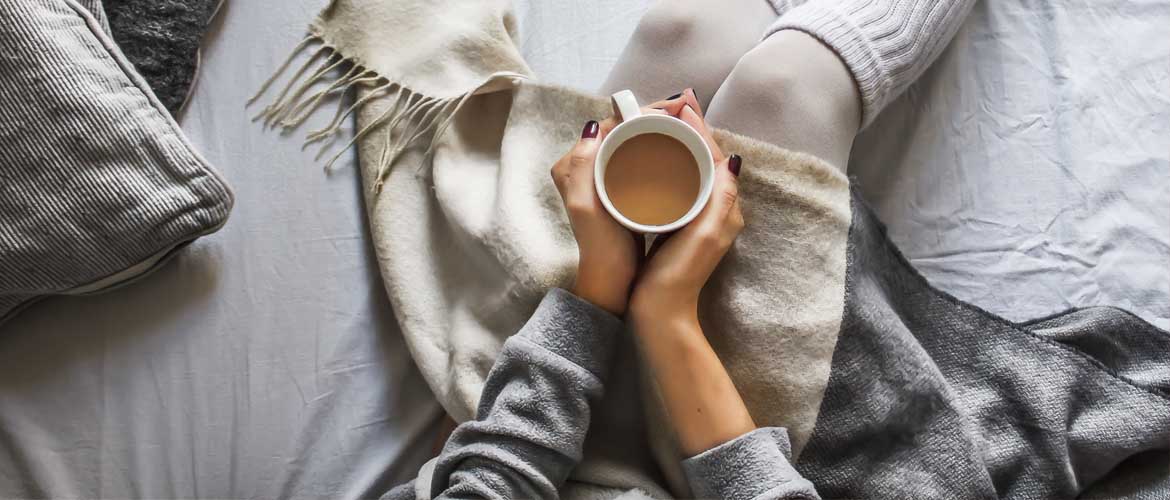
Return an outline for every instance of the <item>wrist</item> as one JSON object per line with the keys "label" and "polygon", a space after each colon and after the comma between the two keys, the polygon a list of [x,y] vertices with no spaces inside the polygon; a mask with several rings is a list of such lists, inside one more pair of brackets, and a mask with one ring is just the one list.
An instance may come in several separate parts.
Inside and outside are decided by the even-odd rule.
{"label": "wrist", "polygon": [[630,300],[629,309],[629,316],[636,331],[654,331],[653,325],[698,325],[698,295],[669,293],[664,291],[639,289]]}
{"label": "wrist", "polygon": [[616,269],[612,266],[607,267],[582,258],[579,265],[576,279],[572,292],[579,297],[617,316],[622,316],[627,312],[632,276],[632,271],[627,273],[620,269]]}

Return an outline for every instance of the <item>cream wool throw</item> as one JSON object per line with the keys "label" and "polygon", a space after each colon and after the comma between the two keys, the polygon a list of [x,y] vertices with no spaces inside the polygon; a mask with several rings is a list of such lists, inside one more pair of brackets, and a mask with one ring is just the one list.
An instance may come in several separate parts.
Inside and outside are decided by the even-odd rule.
{"label": "cream wool throw", "polygon": [[[1032,323],[1011,324],[934,289],[909,266],[840,172],[818,159],[724,132],[715,132],[722,150],[742,154],[746,166],[739,181],[747,227],[704,290],[700,314],[705,331],[759,425],[787,427],[793,444],[794,465],[827,498],[1073,497],[1089,489],[1115,496],[1135,483],[1150,492],[1170,493],[1161,460],[1170,461],[1170,335],[1111,308],[1075,311]],[[504,0],[336,0],[320,14],[298,51],[313,51],[313,58],[300,68],[279,67],[284,83],[260,90],[273,102],[258,115],[268,123],[293,128],[335,94],[356,88],[356,102],[338,105],[331,125],[308,136],[310,141],[329,139],[348,116],[357,115],[356,136],[370,225],[385,286],[412,354],[440,403],[460,422],[474,417],[481,386],[505,339],[519,330],[548,288],[571,285],[577,250],[548,168],[576,139],[582,122],[610,114],[608,99],[538,83],[518,53],[509,7]],[[678,466],[680,456],[652,384],[639,370],[633,344],[619,354],[605,400],[593,417],[583,460],[562,492],[566,498],[614,498],[635,488],[656,498],[689,494]],[[429,485],[428,467],[417,484]]]}
{"label": "cream wool throw", "polygon": [[[358,145],[370,223],[386,288],[414,358],[443,407],[460,422],[473,417],[481,386],[505,339],[519,330],[549,287],[571,286],[576,258],[575,243],[548,169],[575,141],[582,123],[611,114],[608,99],[536,83],[518,51],[508,1],[460,1],[336,0],[310,25],[310,37],[297,50],[315,50],[313,60],[292,73],[277,96],[260,117],[292,127],[330,92],[356,86],[360,93],[351,108],[338,107],[334,128],[350,113],[358,113]],[[704,293],[702,318],[707,332],[760,425],[787,426],[797,451],[810,436],[827,378],[842,309],[846,238],[850,221],[848,179],[825,162],[727,133],[718,133],[722,149],[741,153],[747,166],[741,182],[748,226]],[[605,441],[605,432],[591,432],[590,451],[573,479],[584,483],[665,494],[665,485],[633,441]],[[673,441],[667,432],[652,433],[654,449],[675,491],[686,491]],[[637,403],[610,399],[617,422],[641,417]],[[650,429],[666,430],[660,411],[650,408]],[[617,436],[641,423],[608,426]],[[616,384],[639,384],[632,372]],[[312,90],[308,87],[327,77],[333,81]],[[309,135],[321,139],[335,128]]]}

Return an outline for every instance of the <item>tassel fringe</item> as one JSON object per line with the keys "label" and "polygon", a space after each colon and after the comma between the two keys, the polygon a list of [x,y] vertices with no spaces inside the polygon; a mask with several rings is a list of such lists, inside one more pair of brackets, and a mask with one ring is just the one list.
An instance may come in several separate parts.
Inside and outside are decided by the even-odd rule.
{"label": "tassel fringe", "polygon": [[[290,131],[298,127],[325,104],[330,96],[343,96],[352,89],[362,87],[373,88],[347,107],[344,98],[339,98],[332,118],[325,127],[308,133],[305,138],[304,146],[336,136],[347,118],[363,107],[376,102],[390,103],[382,114],[355,133],[353,137],[325,163],[325,171],[329,172],[342,155],[364,137],[379,131],[384,136],[383,147],[378,158],[373,191],[380,192],[392,166],[402,153],[412,147],[421,146],[428,136],[424,157],[429,157],[443,132],[450,126],[455,116],[471,96],[472,92],[451,98],[436,98],[424,96],[386,78],[343,55],[315,35],[310,35],[298,44],[289,56],[248,102],[250,106],[263,97],[290,67],[298,55],[314,46],[320,45],[283,85],[273,100],[252,121],[262,120],[265,126]],[[329,140],[318,151],[319,158],[333,141]],[[310,91],[322,85],[321,90]]]}

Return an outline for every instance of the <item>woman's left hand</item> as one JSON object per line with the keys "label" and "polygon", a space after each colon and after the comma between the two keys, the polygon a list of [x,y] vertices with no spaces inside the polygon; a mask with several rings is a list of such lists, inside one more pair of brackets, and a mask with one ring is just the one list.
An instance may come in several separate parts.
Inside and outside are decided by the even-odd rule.
{"label": "woman's left hand", "polygon": [[639,237],[622,226],[610,216],[600,201],[594,182],[594,163],[601,140],[615,124],[608,119],[604,131],[601,123],[591,120],[585,124],[579,140],[568,153],[554,164],[551,174],[565,206],[579,250],[579,262],[574,294],[618,316],[625,314],[632,281],[636,274],[638,262],[643,246]]}

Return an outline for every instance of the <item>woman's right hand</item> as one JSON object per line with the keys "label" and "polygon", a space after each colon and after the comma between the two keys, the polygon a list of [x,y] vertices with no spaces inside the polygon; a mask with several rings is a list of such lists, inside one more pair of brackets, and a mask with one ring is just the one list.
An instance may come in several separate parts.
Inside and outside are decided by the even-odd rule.
{"label": "woman's right hand", "polygon": [[738,174],[743,161],[738,155],[732,155],[719,163],[716,168],[714,186],[710,201],[696,219],[675,233],[659,236],[650,250],[640,276],[636,280],[630,302],[630,313],[635,325],[642,320],[659,321],[664,319],[697,321],[697,307],[701,290],[744,226],[738,191]]}
{"label": "woman's right hand", "polygon": [[715,141],[703,117],[692,89],[688,89],[681,93],[679,99],[665,102],[677,106],[671,113],[695,129],[709,146],[716,164],[714,185],[710,201],[697,218],[679,231],[659,236],[652,246],[634,287],[630,301],[631,318],[636,324],[641,316],[650,320],[659,319],[692,320],[697,324],[697,309],[699,293],[742,229],[744,224],[738,193],[738,177],[743,159],[737,155],[725,156]]}

